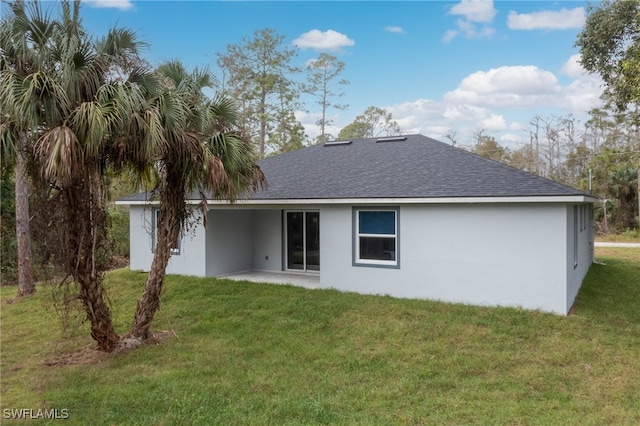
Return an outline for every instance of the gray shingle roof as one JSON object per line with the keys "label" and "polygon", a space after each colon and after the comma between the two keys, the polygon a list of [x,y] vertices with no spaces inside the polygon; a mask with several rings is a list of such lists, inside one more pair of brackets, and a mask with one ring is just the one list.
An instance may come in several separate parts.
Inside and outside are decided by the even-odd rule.
{"label": "gray shingle roof", "polygon": [[450,197],[499,197],[587,195],[580,191],[508,166],[421,135],[408,135],[404,141],[378,142],[376,138],[354,140],[347,145],[318,145],[264,159],[259,164],[268,179],[269,189],[252,195],[252,199],[322,199],[345,198],[427,198]]}
{"label": "gray shingle roof", "polygon": [[[350,144],[320,144],[264,159],[259,163],[268,181],[268,188],[249,196],[254,200],[288,200],[358,198],[438,198],[461,197],[521,197],[589,195],[578,190],[477,155],[424,136],[418,135],[407,135],[405,140],[399,141],[377,142],[377,138],[351,140]],[[145,201],[145,194],[137,194],[126,198],[121,201]]]}

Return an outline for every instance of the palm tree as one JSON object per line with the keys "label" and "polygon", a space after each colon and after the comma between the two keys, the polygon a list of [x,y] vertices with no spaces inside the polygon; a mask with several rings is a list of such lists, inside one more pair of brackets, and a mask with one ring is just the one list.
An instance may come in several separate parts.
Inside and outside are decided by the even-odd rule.
{"label": "palm tree", "polygon": [[100,350],[111,351],[117,347],[119,340],[112,323],[110,311],[104,299],[100,255],[104,245],[107,227],[105,170],[114,162],[123,163],[122,159],[113,159],[114,155],[123,152],[113,146],[123,146],[123,132],[137,127],[130,124],[144,99],[144,90],[139,84],[124,82],[117,71],[122,63],[136,55],[139,45],[131,32],[113,29],[106,38],[97,42],[86,34],[79,18],[79,1],[73,3],[63,2],[61,17],[42,31],[39,17],[44,16],[38,3],[26,10],[22,2],[12,3],[12,10],[17,19],[24,17],[33,23],[33,33],[42,39],[38,42],[47,48],[38,50],[39,62],[22,73],[3,67],[1,95],[2,105],[23,132],[37,139],[34,146],[34,161],[45,184],[55,189],[51,200],[62,209],[64,218],[61,224],[65,236],[58,259],[66,272],[78,285],[78,294],[91,325],[91,333]]}
{"label": "palm tree", "polygon": [[55,27],[55,22],[33,4],[28,8],[22,1],[10,4],[12,13],[3,17],[0,24],[0,109],[3,113],[0,129],[0,137],[2,141],[2,155],[5,162],[9,159],[14,165],[16,224],[16,231],[18,254],[18,296],[32,294],[36,291],[32,257],[29,215],[29,185],[27,175],[27,160],[37,133],[33,130],[38,128],[40,117],[37,98],[29,100],[34,103],[22,109],[22,114],[8,114],[21,88],[12,84],[14,75],[24,78],[49,66],[47,58],[48,43]]}
{"label": "palm tree", "polygon": [[221,96],[211,101],[204,97],[201,91],[203,87],[212,86],[214,81],[207,72],[196,70],[189,74],[179,62],[173,61],[160,66],[156,72],[163,85],[157,96],[150,100],[150,109],[155,111],[163,123],[162,143],[158,144],[158,184],[156,190],[159,201],[159,211],[155,251],[150,270],[142,297],[139,301],[129,337],[142,341],[150,336],[149,330],[155,313],[159,307],[163,283],[172,248],[186,224],[191,213],[184,202],[190,194],[200,192],[202,199],[203,218],[206,207],[206,195],[233,201],[242,192],[255,189],[266,184],[264,176],[254,161],[253,150],[249,141],[238,137],[233,131],[236,119],[236,111],[231,101]]}

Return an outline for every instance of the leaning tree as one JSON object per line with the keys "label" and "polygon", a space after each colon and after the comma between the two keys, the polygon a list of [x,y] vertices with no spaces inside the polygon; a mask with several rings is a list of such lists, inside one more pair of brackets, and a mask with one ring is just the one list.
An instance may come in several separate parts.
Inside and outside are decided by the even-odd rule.
{"label": "leaning tree", "polygon": [[139,301],[129,337],[142,342],[149,337],[152,320],[160,304],[160,298],[166,270],[172,248],[187,224],[192,212],[185,201],[193,193],[200,194],[202,213],[205,220],[207,200],[212,197],[234,201],[239,194],[256,189],[266,183],[264,176],[255,162],[251,142],[236,135],[236,110],[231,100],[221,96],[211,100],[204,97],[201,90],[214,85],[213,77],[201,70],[189,72],[176,60],[161,65],[155,72],[161,84],[157,94],[149,99],[149,111],[160,119],[162,125],[160,138],[162,143],[158,144],[155,160],[158,176],[155,191],[159,202],[159,212],[156,230],[157,234],[154,255],[142,297]]}

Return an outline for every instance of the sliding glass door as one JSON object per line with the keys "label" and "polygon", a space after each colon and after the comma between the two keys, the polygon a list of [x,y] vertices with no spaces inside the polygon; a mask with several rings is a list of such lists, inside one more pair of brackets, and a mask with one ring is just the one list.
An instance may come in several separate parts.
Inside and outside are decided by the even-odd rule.
{"label": "sliding glass door", "polygon": [[288,270],[311,271],[320,271],[320,256],[319,211],[286,211],[285,214],[286,266]]}

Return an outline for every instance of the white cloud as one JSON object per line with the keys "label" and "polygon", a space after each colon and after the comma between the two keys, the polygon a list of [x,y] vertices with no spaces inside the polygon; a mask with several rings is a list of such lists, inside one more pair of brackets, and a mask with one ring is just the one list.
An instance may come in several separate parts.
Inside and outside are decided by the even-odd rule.
{"label": "white cloud", "polygon": [[459,33],[457,30],[447,30],[443,36],[442,41],[446,43],[447,43],[454,39]]}
{"label": "white cloud", "polygon": [[462,19],[457,19],[456,24],[457,30],[447,30],[442,38],[443,42],[447,43],[460,34],[470,39],[478,39],[489,38],[494,34],[495,30],[488,26],[482,26],[478,28],[478,26]]}
{"label": "white cloud", "polygon": [[522,107],[535,105],[552,95],[557,94],[560,90],[557,78],[549,71],[542,70],[534,66],[505,66],[485,71],[478,71],[464,78],[458,88],[444,94],[445,101],[455,103],[466,103],[476,105],[495,107]]}
{"label": "white cloud", "polygon": [[346,46],[353,46],[355,42],[347,37],[346,35],[332,30],[328,30],[324,32],[314,29],[305,33],[304,33],[298,38],[293,41],[293,44],[301,49],[305,49],[309,48],[317,50],[337,51]]}
{"label": "white cloud", "polygon": [[591,75],[585,75],[576,79],[563,89],[563,95],[559,100],[558,105],[564,108],[574,114],[581,114],[593,108],[602,104],[600,97],[602,93],[604,83],[599,77]]}
{"label": "white cloud", "polygon": [[451,7],[449,14],[463,16],[466,21],[487,23],[491,22],[497,13],[497,11],[493,5],[493,0],[462,0],[461,2]]}
{"label": "white cloud", "polygon": [[83,2],[88,5],[92,7],[99,8],[114,8],[122,10],[128,10],[133,8],[133,3],[129,0],[84,0]]}
{"label": "white cloud", "polygon": [[572,78],[578,78],[588,74],[586,70],[581,66],[580,61],[581,57],[580,54],[573,54],[563,65],[561,69],[562,73]]}
{"label": "white cloud", "polygon": [[388,26],[384,28],[384,31],[388,32],[401,34],[405,34],[405,30],[400,26]]}
{"label": "white cloud", "polygon": [[456,30],[447,30],[443,36],[442,41],[447,43],[454,39],[457,35],[462,35],[468,38],[474,39],[489,38],[494,34],[495,30],[489,26],[498,11],[493,6],[493,0],[462,0],[461,3],[456,4],[450,10],[448,14],[462,16],[456,20]]}
{"label": "white cloud", "polygon": [[528,141],[529,120],[537,114],[571,114],[579,120],[586,118],[587,112],[601,102],[599,98],[602,91],[602,81],[596,76],[580,73],[576,65],[577,58],[574,54],[561,69],[573,79],[567,84],[561,84],[558,78],[552,72],[533,66],[505,66],[493,69],[477,71],[462,79],[456,88],[446,93],[441,100],[434,100],[421,98],[384,107],[387,111],[391,112],[405,133],[421,133],[445,141],[444,135],[452,129],[457,132],[457,142],[462,145],[469,143],[475,131],[484,129],[494,136],[504,146],[515,150]]}
{"label": "white cloud", "polygon": [[473,130],[484,129],[491,131],[502,131],[507,129],[506,121],[503,116],[483,107],[462,104],[458,105],[421,98],[416,100],[384,107],[387,111],[392,113],[393,117],[398,123],[404,133],[423,133],[442,141],[444,134],[453,129],[460,131],[460,141],[466,140]]}
{"label": "white cloud", "polygon": [[520,14],[514,11],[510,11],[508,15],[507,24],[510,29],[519,30],[535,30],[539,29],[548,30],[558,30],[580,28],[585,24],[585,10],[581,6],[573,9],[566,9],[564,8],[559,11],[544,11]]}
{"label": "white cloud", "polygon": [[523,137],[523,135],[519,135],[511,133],[507,133],[500,135],[500,136],[498,140],[501,145],[508,146],[513,146],[521,143],[525,141]]}

